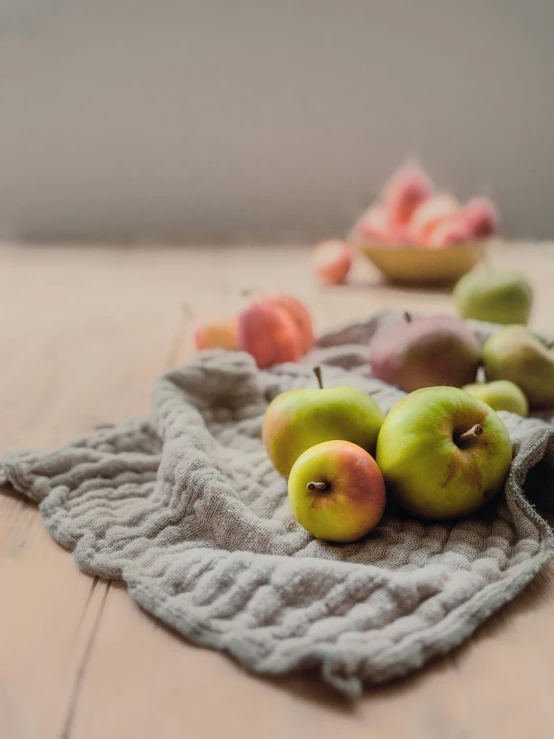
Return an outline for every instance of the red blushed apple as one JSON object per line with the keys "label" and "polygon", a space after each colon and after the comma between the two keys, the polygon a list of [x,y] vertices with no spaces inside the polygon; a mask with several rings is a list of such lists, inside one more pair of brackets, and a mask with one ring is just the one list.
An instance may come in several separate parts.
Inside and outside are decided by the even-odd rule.
{"label": "red blushed apple", "polygon": [[253,356],[259,368],[267,368],[277,364],[292,361],[298,361],[302,354],[302,342],[299,330],[295,322],[287,311],[263,297],[255,300],[240,314],[238,324],[238,344],[240,349],[249,353]]}
{"label": "red blushed apple", "polygon": [[345,242],[336,240],[324,242],[315,247],[313,255],[313,263],[315,272],[323,283],[328,284],[344,284],[351,267],[353,259],[352,247]]}
{"label": "red blushed apple", "polygon": [[298,458],[291,470],[288,483],[289,500],[294,514],[301,526],[318,539],[339,543],[353,542],[364,536],[378,524],[384,512],[386,497],[383,477],[373,457],[362,448],[348,441],[332,440],[312,446]]}
{"label": "red blushed apple", "polygon": [[460,387],[475,381],[480,359],[479,344],[461,320],[445,316],[437,316],[425,318],[413,318],[406,312],[404,319],[384,324],[377,330],[370,343],[370,366],[374,376],[407,392],[434,385],[448,385]]}
{"label": "red blushed apple", "polygon": [[300,300],[293,296],[285,293],[276,293],[278,294],[268,295],[267,299],[275,305],[283,309],[289,314],[296,324],[300,333],[303,353],[307,353],[314,346],[314,335],[312,318],[307,308]]}

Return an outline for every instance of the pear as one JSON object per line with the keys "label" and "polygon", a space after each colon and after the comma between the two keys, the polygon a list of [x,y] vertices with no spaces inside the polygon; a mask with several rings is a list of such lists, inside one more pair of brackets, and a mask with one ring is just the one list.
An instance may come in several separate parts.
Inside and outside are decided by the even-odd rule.
{"label": "pear", "polygon": [[424,387],[439,385],[447,385],[459,387],[475,380],[479,363],[479,345],[460,319],[443,316],[424,318],[413,318],[406,312],[404,319],[385,324],[377,331],[370,344],[370,365],[374,376],[390,384],[395,385],[408,392]]}
{"label": "pear", "polygon": [[532,332],[524,326],[514,325],[502,328],[488,339],[483,348],[483,363],[487,380],[509,380],[519,386],[526,396],[531,406],[535,408],[554,407],[554,351],[547,341]]}
{"label": "pear", "polygon": [[524,324],[528,322],[532,306],[532,288],[523,275],[515,270],[483,267],[469,272],[458,281],[454,289],[454,297],[458,312],[462,318],[469,318],[501,324]]}
{"label": "pear", "polygon": [[495,411],[506,411],[517,414],[521,416],[527,416],[529,411],[527,398],[521,389],[514,383],[508,380],[497,380],[492,382],[482,383],[477,383],[466,385],[463,389],[476,397],[481,399]]}
{"label": "pear", "polygon": [[308,449],[325,441],[340,440],[352,442],[372,454],[375,452],[377,437],[385,416],[374,400],[359,389],[347,386],[324,389],[319,367],[315,371],[319,384],[319,389],[303,389],[285,392],[277,396],[268,406],[263,423],[262,437],[271,461],[280,474],[287,478],[296,460]]}

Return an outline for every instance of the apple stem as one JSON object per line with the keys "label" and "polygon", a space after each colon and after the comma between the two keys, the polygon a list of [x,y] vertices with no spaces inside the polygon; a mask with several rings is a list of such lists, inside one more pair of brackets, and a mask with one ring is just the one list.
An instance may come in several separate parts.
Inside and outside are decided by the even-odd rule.
{"label": "apple stem", "polygon": [[462,434],[458,439],[458,441],[464,441],[466,440],[482,434],[484,430],[481,424],[477,424]]}
{"label": "apple stem", "polygon": [[324,389],[322,377],[322,373],[321,368],[320,366],[313,367],[313,371],[317,379],[318,383],[320,389]]}
{"label": "apple stem", "polygon": [[328,486],[326,482],[317,482],[313,481],[308,483],[306,487],[309,491],[313,491],[317,490],[324,491],[328,489]]}
{"label": "apple stem", "polygon": [[407,311],[405,311],[404,314],[404,318],[407,323],[411,323],[412,319],[412,318],[411,314]]}

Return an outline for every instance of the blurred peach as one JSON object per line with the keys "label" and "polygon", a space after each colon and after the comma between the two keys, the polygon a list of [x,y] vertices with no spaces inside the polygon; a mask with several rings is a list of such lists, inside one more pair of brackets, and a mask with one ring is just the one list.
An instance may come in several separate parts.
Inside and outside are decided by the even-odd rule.
{"label": "blurred peach", "polygon": [[195,344],[198,350],[211,349],[219,348],[229,350],[238,350],[238,321],[236,317],[231,318],[224,318],[199,325],[194,335]]}
{"label": "blurred peach", "polygon": [[390,233],[391,227],[389,214],[384,206],[380,205],[372,205],[360,217],[353,228],[352,235],[353,239],[374,240],[388,242],[390,238]]}
{"label": "blurred peach", "polygon": [[487,198],[480,197],[470,200],[463,209],[463,212],[469,234],[471,238],[478,239],[487,238],[497,231],[499,223],[499,217],[498,212],[493,203]]}
{"label": "blurred peach", "polygon": [[296,361],[302,356],[302,341],[300,332],[295,322],[287,311],[269,300],[262,297],[256,299],[240,314],[238,324],[238,340],[239,348],[251,354],[259,368],[267,368],[277,364],[289,361]]}
{"label": "blurred peach", "polygon": [[300,333],[302,348],[302,352],[306,353],[313,347],[314,341],[313,324],[311,314],[303,303],[297,298],[284,292],[272,295],[268,295],[267,299],[274,304],[285,310],[289,314],[296,324]]}
{"label": "blurred peach", "polygon": [[383,202],[393,222],[405,224],[410,220],[415,210],[432,195],[433,187],[432,182],[422,169],[412,164],[401,168],[394,173],[385,186],[383,194]]}
{"label": "blurred peach", "polygon": [[313,261],[314,269],[319,278],[326,284],[341,284],[345,282],[353,260],[353,251],[351,246],[345,242],[336,240],[324,242],[315,247],[313,255]]}
{"label": "blurred peach", "polygon": [[447,194],[438,194],[429,198],[420,205],[415,211],[410,222],[409,227],[411,239],[416,243],[425,247],[428,238],[430,234],[440,222],[456,214],[460,208],[459,203],[451,196]]}
{"label": "blurred peach", "polygon": [[427,237],[426,244],[427,248],[434,249],[438,249],[450,246],[457,243],[461,243],[469,239],[469,232],[465,220],[460,213],[437,223]]}

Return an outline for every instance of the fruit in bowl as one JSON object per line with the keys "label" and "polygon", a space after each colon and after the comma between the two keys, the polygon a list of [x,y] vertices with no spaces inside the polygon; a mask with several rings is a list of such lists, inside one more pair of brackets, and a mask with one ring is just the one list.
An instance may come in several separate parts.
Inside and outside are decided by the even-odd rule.
{"label": "fruit in bowl", "polygon": [[498,229],[498,214],[493,204],[485,198],[474,198],[464,205],[447,193],[434,191],[430,180],[421,169],[403,168],[394,174],[384,188],[381,198],[369,207],[356,222],[350,233],[351,242],[390,280],[406,284],[438,283],[453,282],[475,266],[483,256],[486,242]]}

